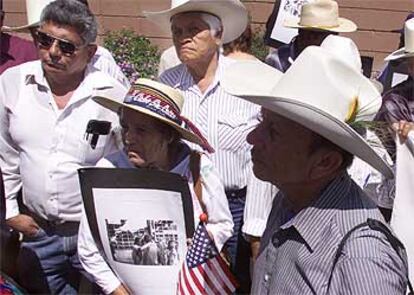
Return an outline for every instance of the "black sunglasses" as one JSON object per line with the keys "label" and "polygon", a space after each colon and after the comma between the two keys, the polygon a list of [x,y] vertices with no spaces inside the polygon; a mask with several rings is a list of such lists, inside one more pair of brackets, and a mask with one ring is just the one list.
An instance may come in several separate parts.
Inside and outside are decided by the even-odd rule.
{"label": "black sunglasses", "polygon": [[55,37],[43,32],[37,30],[36,35],[36,39],[39,45],[47,49],[49,49],[56,40],[58,43],[59,48],[62,53],[69,56],[74,54],[76,50],[80,49],[81,47],[76,46],[76,45],[69,41]]}

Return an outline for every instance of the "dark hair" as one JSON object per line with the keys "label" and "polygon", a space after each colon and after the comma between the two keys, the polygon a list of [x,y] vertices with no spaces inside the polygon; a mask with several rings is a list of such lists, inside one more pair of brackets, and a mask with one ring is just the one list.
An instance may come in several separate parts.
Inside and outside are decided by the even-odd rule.
{"label": "dark hair", "polygon": [[224,44],[223,45],[223,51],[224,55],[227,55],[235,51],[239,51],[247,53],[251,53],[252,33],[251,27],[250,24],[249,24],[243,33],[236,39],[228,43]]}
{"label": "dark hair", "polygon": [[89,5],[87,0],[76,0],[82,3],[88,7],[89,9]]}
{"label": "dark hair", "polygon": [[345,170],[349,168],[352,164],[354,157],[354,155],[353,155],[347,151],[346,151],[327,139],[318,134],[314,133],[313,132],[314,135],[313,140],[310,145],[309,150],[309,154],[312,154],[321,148],[325,148],[331,150],[333,150],[339,152],[342,156],[342,163],[340,167],[338,168],[341,170]]}
{"label": "dark hair", "polygon": [[87,45],[96,41],[97,33],[97,23],[95,18],[87,6],[83,4],[78,0],[57,0],[48,4],[42,12],[40,21],[42,26],[44,23],[51,22],[60,25],[73,27]]}

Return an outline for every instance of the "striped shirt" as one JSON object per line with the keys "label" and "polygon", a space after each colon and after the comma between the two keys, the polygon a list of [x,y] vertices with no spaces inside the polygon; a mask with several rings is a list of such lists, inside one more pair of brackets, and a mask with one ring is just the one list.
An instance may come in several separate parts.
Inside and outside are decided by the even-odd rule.
{"label": "striped shirt", "polygon": [[[181,90],[185,98],[182,115],[190,119],[200,130],[203,135],[217,151],[209,156],[218,170],[226,190],[240,189],[248,185],[246,209],[250,211],[244,221],[243,231],[248,234],[258,236],[262,235],[269,211],[263,211],[260,205],[263,201],[261,193],[266,192],[270,195],[270,190],[262,187],[267,185],[252,178],[251,160],[250,151],[251,147],[246,140],[247,135],[257,124],[261,107],[229,94],[220,86],[220,80],[225,70],[234,60],[220,55],[216,74],[213,82],[203,94],[201,92],[185,65],[181,64],[164,72],[160,77],[160,81],[170,86]],[[193,149],[200,148],[194,145],[190,145]]]}
{"label": "striped shirt", "polygon": [[[370,218],[383,221],[381,214],[374,204],[350,178],[347,174],[343,174],[330,183],[314,203],[293,216],[283,205],[284,196],[281,192],[276,196],[263,237],[259,256],[255,265],[252,294],[326,294],[329,277],[331,273],[335,253],[343,236],[354,227]],[[362,227],[354,232],[346,242],[341,255],[334,269],[329,294],[405,294],[407,283],[407,265],[406,256],[403,262],[381,232],[375,231],[367,227]]]}

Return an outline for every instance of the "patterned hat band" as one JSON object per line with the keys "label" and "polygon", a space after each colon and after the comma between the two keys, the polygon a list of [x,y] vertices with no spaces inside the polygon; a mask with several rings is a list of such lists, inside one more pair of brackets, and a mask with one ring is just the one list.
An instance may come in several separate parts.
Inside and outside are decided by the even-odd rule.
{"label": "patterned hat band", "polygon": [[182,128],[187,130],[198,136],[202,142],[201,147],[210,153],[214,153],[214,150],[196,126],[189,120],[181,115],[179,109],[175,103],[167,98],[160,98],[158,93],[154,93],[148,89],[132,89],[124,99],[124,103],[127,104],[137,106],[148,110],[176,124]]}
{"label": "patterned hat band", "polygon": [[152,93],[141,90],[134,90],[125,97],[124,102],[125,104],[134,105],[139,107],[144,108],[181,126],[182,122],[180,113],[177,108],[174,104],[170,102],[160,98]]}

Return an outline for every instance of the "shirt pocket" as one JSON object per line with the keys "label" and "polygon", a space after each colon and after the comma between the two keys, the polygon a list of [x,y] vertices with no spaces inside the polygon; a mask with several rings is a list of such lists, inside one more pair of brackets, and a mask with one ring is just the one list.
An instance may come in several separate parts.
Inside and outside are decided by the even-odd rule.
{"label": "shirt pocket", "polygon": [[63,149],[65,149],[67,153],[73,157],[73,161],[81,165],[94,166],[98,160],[104,156],[105,147],[108,140],[109,135],[99,135],[99,137],[95,147],[93,150],[90,143],[92,139],[92,135],[90,133],[89,135],[85,133],[85,128],[69,128],[66,135],[65,146]]}
{"label": "shirt pocket", "polygon": [[109,139],[109,136],[112,134],[110,133],[107,135],[99,135],[95,148],[92,148],[91,143],[93,135],[91,134],[86,135],[85,133],[80,143],[80,149],[79,147],[80,155],[81,162],[87,165],[95,165],[99,159],[100,160],[105,154],[105,148]]}
{"label": "shirt pocket", "polygon": [[234,116],[230,116],[219,118],[218,123],[218,129],[219,149],[224,150],[233,151],[237,151],[245,144],[246,140],[247,123],[246,119],[241,116],[236,116],[232,115]]}

